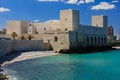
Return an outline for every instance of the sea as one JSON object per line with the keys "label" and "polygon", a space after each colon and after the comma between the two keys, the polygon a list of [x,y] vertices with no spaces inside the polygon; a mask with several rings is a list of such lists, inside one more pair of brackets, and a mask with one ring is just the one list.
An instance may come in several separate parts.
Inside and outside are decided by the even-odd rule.
{"label": "sea", "polygon": [[82,54],[75,54],[77,53],[69,54],[62,54],[53,56],[38,58],[31,59],[17,62],[9,64],[4,67],[4,73],[8,76],[9,80],[120,80],[120,50],[111,50],[113,51],[98,52]]}

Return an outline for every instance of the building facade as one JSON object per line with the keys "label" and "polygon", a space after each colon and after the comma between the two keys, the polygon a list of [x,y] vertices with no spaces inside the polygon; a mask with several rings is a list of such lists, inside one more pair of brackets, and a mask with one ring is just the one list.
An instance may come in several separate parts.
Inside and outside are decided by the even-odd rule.
{"label": "building facade", "polygon": [[[91,26],[87,25],[82,25],[80,22],[80,14],[78,10],[75,10],[70,9],[66,10],[61,10],[60,13],[60,20],[58,21],[48,21],[43,23],[39,22],[35,23],[31,23],[31,25],[27,25],[28,27],[28,34],[32,34],[35,35],[37,39],[38,37],[44,41],[44,43],[50,43],[54,51],[59,52],[62,50],[66,50],[65,51],[74,49],[78,48],[97,47],[102,47],[107,45],[107,29],[108,21],[107,16],[102,15],[98,16],[92,16],[92,22]],[[37,37],[35,34],[34,30],[38,32]],[[19,34],[21,30],[19,28],[19,31],[17,28],[16,32],[18,30],[18,32]],[[11,29],[8,33],[12,32]],[[22,28],[24,27],[19,27],[19,26],[17,27]],[[10,26],[9,24],[8,26]],[[9,30],[9,28],[7,29]],[[12,28],[12,25],[11,26]]]}
{"label": "building facade", "polygon": [[[82,47],[86,48],[87,47],[102,47],[107,45],[107,26],[108,22],[107,20],[107,16],[99,15],[101,16],[93,16],[92,19],[92,26],[84,25],[80,24],[80,20],[79,17],[80,19],[79,11],[70,9],[66,10],[61,10],[60,13],[60,31],[55,31],[51,33],[50,32],[46,32],[44,35],[44,41],[49,42],[47,43],[51,43],[51,46],[52,44],[54,49],[57,53],[58,52],[61,50],[70,50]],[[97,19],[98,21],[95,20]],[[48,37],[49,36],[51,37]]]}

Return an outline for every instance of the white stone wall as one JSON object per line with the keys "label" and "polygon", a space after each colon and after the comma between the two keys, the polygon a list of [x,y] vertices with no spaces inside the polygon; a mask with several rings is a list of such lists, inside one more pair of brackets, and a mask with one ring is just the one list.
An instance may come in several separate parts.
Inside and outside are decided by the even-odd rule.
{"label": "white stone wall", "polygon": [[44,50],[45,48],[45,46],[42,40],[0,40],[0,56],[4,55],[11,52],[18,51],[31,51],[40,50]]}
{"label": "white stone wall", "polygon": [[32,23],[32,25],[37,29],[35,30],[39,33],[37,34],[42,34],[47,31],[55,31],[59,29],[60,29],[60,22],[57,20],[53,20],[51,21],[42,22]]}
{"label": "white stone wall", "polygon": [[8,21],[7,24],[7,34],[11,35],[14,31],[15,32],[18,34],[22,33],[21,32],[21,26],[19,25],[21,25],[20,21]]}
{"label": "white stone wall", "polygon": [[[48,33],[44,34],[44,42],[47,43],[51,43],[51,45],[54,51],[58,51],[59,52],[61,50],[69,50],[70,48],[70,41],[69,43],[70,39],[69,41],[70,37],[69,39],[69,33],[68,32],[54,33],[56,32],[52,33]],[[57,41],[55,41],[55,36],[57,39]]]}
{"label": "white stone wall", "polygon": [[92,26],[97,27],[107,27],[108,23],[107,18],[107,16],[100,15],[102,16],[92,16]]}

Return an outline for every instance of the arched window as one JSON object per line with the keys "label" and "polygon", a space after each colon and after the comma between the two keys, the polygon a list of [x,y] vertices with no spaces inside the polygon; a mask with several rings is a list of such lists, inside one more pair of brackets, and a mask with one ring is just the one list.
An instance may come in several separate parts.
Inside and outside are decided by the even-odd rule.
{"label": "arched window", "polygon": [[103,47],[103,38],[101,38],[101,44]]}
{"label": "arched window", "polygon": [[94,39],[95,47],[97,44],[97,38],[95,36]]}
{"label": "arched window", "polygon": [[100,46],[100,38],[98,36],[98,46]]}
{"label": "arched window", "polygon": [[93,46],[93,37],[91,37],[91,46]]}
{"label": "arched window", "polygon": [[104,41],[105,46],[107,43],[107,38],[105,36]]}
{"label": "arched window", "polygon": [[89,45],[89,37],[87,37],[87,45]]}

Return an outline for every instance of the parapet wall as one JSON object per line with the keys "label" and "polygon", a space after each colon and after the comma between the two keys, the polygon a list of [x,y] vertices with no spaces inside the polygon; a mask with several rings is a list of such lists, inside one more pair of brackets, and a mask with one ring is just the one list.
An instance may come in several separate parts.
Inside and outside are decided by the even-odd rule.
{"label": "parapet wall", "polygon": [[0,40],[0,56],[2,56],[9,53],[17,51],[40,51],[49,49],[47,45],[47,49],[46,46],[43,42],[42,40]]}

